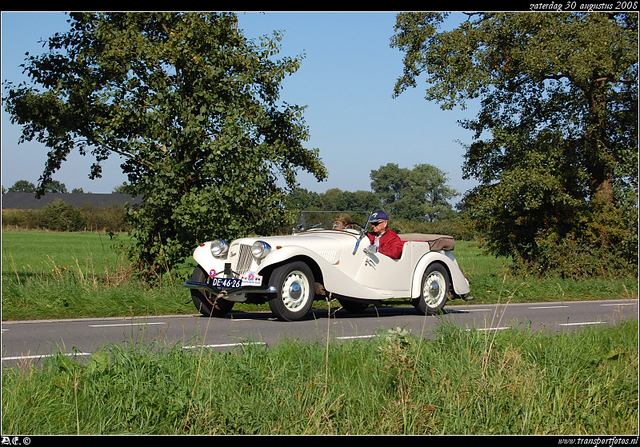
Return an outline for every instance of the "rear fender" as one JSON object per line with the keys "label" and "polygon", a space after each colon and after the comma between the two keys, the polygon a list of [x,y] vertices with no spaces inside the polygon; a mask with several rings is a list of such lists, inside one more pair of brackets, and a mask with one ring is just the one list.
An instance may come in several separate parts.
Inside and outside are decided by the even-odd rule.
{"label": "rear fender", "polygon": [[419,298],[421,291],[421,285],[422,277],[428,266],[435,262],[439,263],[445,266],[449,274],[454,294],[459,296],[467,294],[470,292],[469,284],[460,269],[455,258],[451,252],[442,250],[426,253],[418,262],[414,270],[411,289],[411,298]]}

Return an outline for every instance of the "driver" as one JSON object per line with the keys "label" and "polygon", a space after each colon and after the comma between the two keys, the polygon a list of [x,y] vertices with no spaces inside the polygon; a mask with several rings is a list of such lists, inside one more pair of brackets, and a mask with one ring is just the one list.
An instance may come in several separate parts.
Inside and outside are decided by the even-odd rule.
{"label": "driver", "polygon": [[378,252],[387,256],[393,259],[398,259],[401,255],[404,244],[396,233],[388,228],[388,216],[386,212],[379,210],[374,213],[371,217],[372,232],[368,233],[370,244],[378,247]]}

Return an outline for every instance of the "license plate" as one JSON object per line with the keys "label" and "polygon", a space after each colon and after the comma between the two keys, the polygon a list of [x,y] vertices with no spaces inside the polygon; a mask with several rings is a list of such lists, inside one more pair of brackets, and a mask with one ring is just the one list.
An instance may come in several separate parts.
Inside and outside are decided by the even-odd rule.
{"label": "license plate", "polygon": [[210,284],[214,287],[223,288],[236,288],[241,287],[242,283],[242,279],[236,278],[212,278],[212,283]]}

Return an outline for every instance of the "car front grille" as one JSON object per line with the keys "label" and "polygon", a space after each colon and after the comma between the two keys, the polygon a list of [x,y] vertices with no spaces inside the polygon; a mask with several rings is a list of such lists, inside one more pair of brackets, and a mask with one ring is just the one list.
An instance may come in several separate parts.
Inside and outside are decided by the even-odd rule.
{"label": "car front grille", "polygon": [[251,245],[240,244],[237,258],[237,262],[233,270],[237,273],[241,275],[247,272],[250,268],[253,260],[252,249]]}

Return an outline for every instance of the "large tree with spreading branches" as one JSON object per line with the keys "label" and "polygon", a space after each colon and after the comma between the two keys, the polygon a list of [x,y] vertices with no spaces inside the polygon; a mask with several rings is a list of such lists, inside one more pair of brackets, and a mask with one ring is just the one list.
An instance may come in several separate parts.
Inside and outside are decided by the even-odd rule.
{"label": "large tree with spreading branches", "polygon": [[197,243],[215,236],[229,239],[252,232],[267,233],[282,225],[285,214],[283,199],[296,184],[296,174],[302,168],[321,180],[327,176],[317,150],[302,147],[309,138],[302,107],[280,102],[281,81],[300,67],[300,57],[278,59],[280,33],[254,40],[244,36],[233,13],[72,13],[69,32],[55,34],[45,42],[48,51],[41,55],[28,55],[23,66],[30,82],[15,85],[6,81],[4,103],[14,122],[23,126],[22,141],[37,140],[51,149],[37,188],[41,194],[72,150],[95,158],[89,177],[101,177],[101,163],[113,155],[123,158],[122,169],[128,176],[130,189],[145,197],[141,206],[130,210],[135,259],[143,270],[151,273],[184,260]]}
{"label": "large tree with spreading branches", "polygon": [[[465,107],[469,101],[480,103],[476,119],[464,120],[461,125],[472,132],[473,142],[467,147],[463,169],[465,177],[476,179],[480,184],[464,197],[471,221],[486,239],[489,250],[541,271],[556,271],[569,264],[562,275],[614,273],[618,270],[637,269],[638,55],[638,13],[579,13],[468,13],[463,20],[444,29],[448,13],[399,13],[391,45],[404,52],[404,74],[396,81],[395,96],[409,87],[415,87],[420,76],[427,82],[426,99],[439,102],[442,108]],[[568,263],[574,259],[585,259],[584,264]]]}

